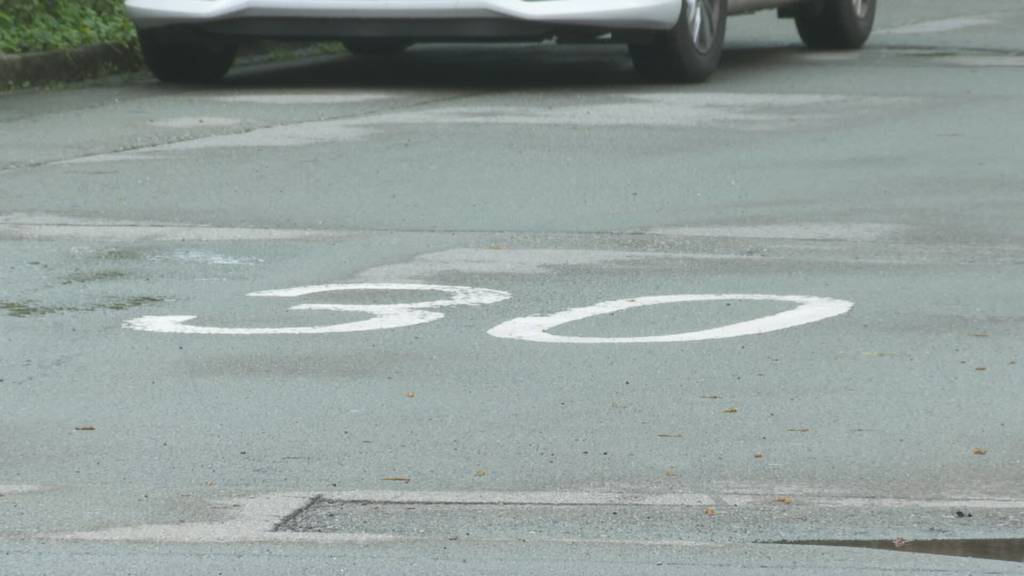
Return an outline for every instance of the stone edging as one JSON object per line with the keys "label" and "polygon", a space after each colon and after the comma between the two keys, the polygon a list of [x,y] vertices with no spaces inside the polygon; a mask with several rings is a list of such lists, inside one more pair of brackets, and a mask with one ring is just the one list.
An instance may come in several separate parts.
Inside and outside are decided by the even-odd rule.
{"label": "stone edging", "polygon": [[37,85],[58,82],[72,82],[96,77],[112,73],[138,70],[142,65],[141,57],[135,49],[123,45],[111,44],[99,44],[66,50],[9,55],[0,54],[0,89],[19,87],[26,83]]}

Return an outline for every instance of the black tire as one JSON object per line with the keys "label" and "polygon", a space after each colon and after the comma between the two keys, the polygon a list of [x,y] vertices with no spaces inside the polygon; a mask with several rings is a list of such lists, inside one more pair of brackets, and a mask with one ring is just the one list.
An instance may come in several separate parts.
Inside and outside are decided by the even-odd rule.
{"label": "black tire", "polygon": [[877,0],[818,0],[818,4],[810,4],[800,11],[796,18],[796,25],[800,36],[807,48],[825,50],[852,50],[862,47],[871,34],[876,12]]}
{"label": "black tire", "polygon": [[[717,68],[722,57],[729,0],[683,0],[681,15],[675,27],[665,32],[656,33],[652,42],[643,44],[630,44],[629,48],[636,70],[644,76],[657,81],[679,83],[698,83],[707,80]],[[690,25],[691,11],[701,14],[702,22],[709,22],[711,27],[706,29],[696,28],[700,33],[695,42]]]}
{"label": "black tire", "polygon": [[198,30],[183,28],[162,28],[149,30],[139,30],[138,35],[145,63],[153,75],[161,81],[170,83],[199,84],[213,83],[223,78],[233,64],[238,46]]}
{"label": "black tire", "polygon": [[350,53],[361,56],[389,56],[398,54],[410,47],[413,43],[405,40],[388,38],[351,38],[343,41],[343,44]]}

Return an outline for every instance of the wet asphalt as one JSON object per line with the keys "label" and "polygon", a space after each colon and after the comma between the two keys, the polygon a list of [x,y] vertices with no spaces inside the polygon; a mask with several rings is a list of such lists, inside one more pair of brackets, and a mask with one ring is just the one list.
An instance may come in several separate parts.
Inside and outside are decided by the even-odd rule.
{"label": "wet asphalt", "polygon": [[[1024,73],[1024,6],[1014,1],[909,0],[882,4],[875,37],[861,53],[813,53],[800,48],[792,24],[765,13],[731,20],[723,69],[705,86],[644,85],[617,46],[425,46],[390,61],[325,55],[242,65],[215,88],[168,87],[140,75],[0,95],[0,571],[9,574],[664,573],[782,574],[1019,573],[1020,564],[983,559],[770,544],[775,541],[1009,539],[1024,534],[1024,227]],[[738,295],[577,316],[544,332],[570,341],[537,341],[539,329],[494,329],[604,302],[673,295]],[[793,308],[792,294],[853,303],[840,314],[781,329],[772,317]],[[505,293],[492,303],[427,306],[452,295],[439,287],[470,287]],[[757,320],[762,334],[712,338],[695,333]],[[251,294],[313,285],[319,293]],[[687,333],[672,343],[625,340]]]}

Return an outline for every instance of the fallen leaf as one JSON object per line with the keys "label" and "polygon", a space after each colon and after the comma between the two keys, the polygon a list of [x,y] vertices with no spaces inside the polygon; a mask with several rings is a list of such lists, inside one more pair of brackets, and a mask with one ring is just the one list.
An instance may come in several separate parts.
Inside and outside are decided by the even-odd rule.
{"label": "fallen leaf", "polygon": [[410,398],[415,398],[416,394],[415,392],[406,392],[404,395],[405,397]]}
{"label": "fallen leaf", "polygon": [[892,357],[896,355],[892,353],[882,352],[864,352],[863,355],[869,357]]}
{"label": "fallen leaf", "polygon": [[405,477],[386,477],[382,479],[385,481],[391,481],[407,483],[411,482],[411,478]]}
{"label": "fallen leaf", "polygon": [[907,543],[905,539],[897,537],[892,542],[895,548],[900,548],[904,547]]}
{"label": "fallen leaf", "polygon": [[976,337],[983,338],[991,336],[987,333],[981,332],[977,333],[974,333],[970,336]]}
{"label": "fallen leaf", "polygon": [[988,369],[985,367],[976,367],[975,370],[981,372],[981,371],[985,371]]}
{"label": "fallen leaf", "polygon": [[483,477],[488,475],[488,471],[484,469],[478,469],[475,473],[476,478],[477,477]]}
{"label": "fallen leaf", "polygon": [[79,426],[76,426],[75,429],[77,431],[95,431],[96,429],[94,426],[90,425],[83,425]]}
{"label": "fallen leaf", "polygon": [[665,470],[664,475],[668,477],[672,477],[677,476],[677,472],[674,468],[670,468]]}
{"label": "fallen leaf", "polygon": [[702,399],[713,400],[721,399],[721,397],[716,395],[707,395],[699,397]]}
{"label": "fallen leaf", "polygon": [[794,500],[792,497],[784,496],[780,496],[775,499],[776,502],[782,504],[789,505],[793,504]]}
{"label": "fallen leaf", "polygon": [[714,516],[718,513],[717,512],[715,508],[716,507],[710,506],[706,508],[705,507],[704,513],[705,515],[710,516]]}
{"label": "fallen leaf", "polygon": [[977,455],[986,455],[988,451],[987,449],[981,448],[973,448],[972,450],[972,454]]}
{"label": "fallen leaf", "polygon": [[761,453],[755,453],[754,456],[755,459],[760,459],[764,457],[765,456]]}
{"label": "fallen leaf", "polygon": [[808,428],[791,428],[786,430],[789,432],[796,432],[805,433],[810,431],[812,429]]}
{"label": "fallen leaf", "polygon": [[736,413],[738,412],[737,408],[731,407],[733,408],[728,408],[722,411],[724,413],[733,414],[731,413]]}
{"label": "fallen leaf", "polygon": [[662,438],[683,438],[684,436],[683,434],[661,433],[662,434],[657,434],[657,437]]}

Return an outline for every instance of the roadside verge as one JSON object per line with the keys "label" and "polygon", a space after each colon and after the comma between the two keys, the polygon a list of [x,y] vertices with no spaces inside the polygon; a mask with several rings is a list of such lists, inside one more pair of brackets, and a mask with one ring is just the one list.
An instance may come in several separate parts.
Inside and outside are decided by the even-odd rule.
{"label": "roadside verge", "polygon": [[64,50],[8,55],[0,54],[0,90],[17,88],[29,85],[43,85],[62,82],[74,82],[120,72],[136,71],[142,67],[142,60],[136,49],[122,44],[99,44]]}

